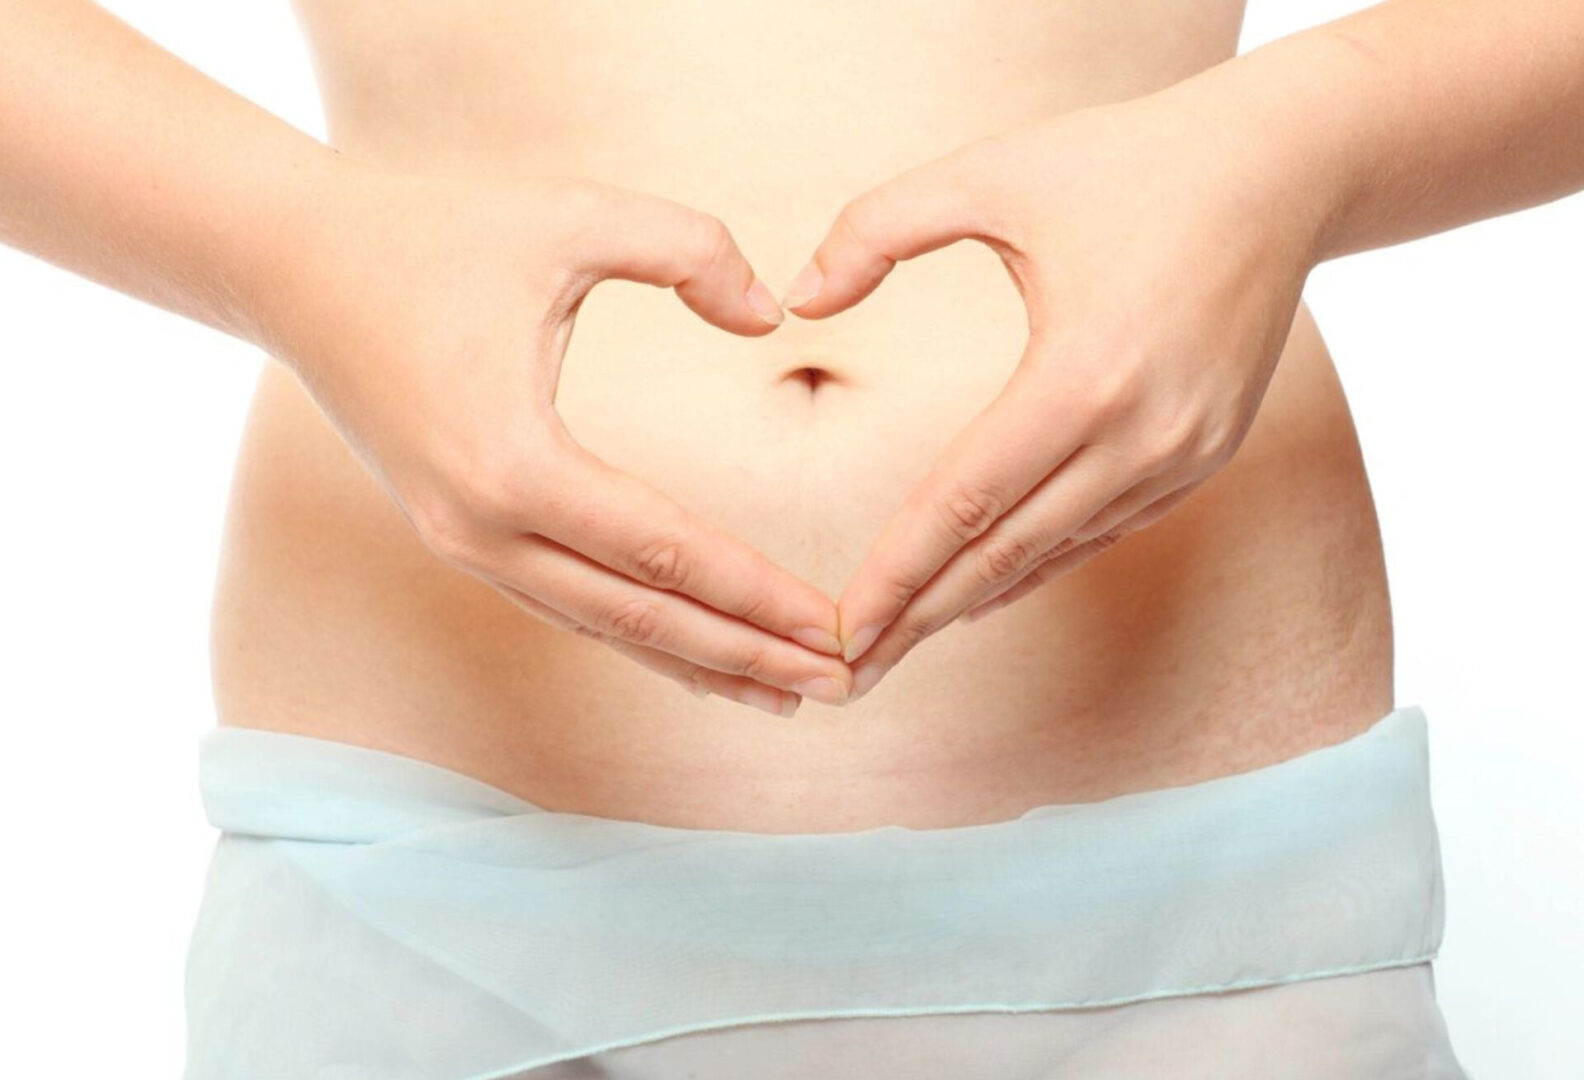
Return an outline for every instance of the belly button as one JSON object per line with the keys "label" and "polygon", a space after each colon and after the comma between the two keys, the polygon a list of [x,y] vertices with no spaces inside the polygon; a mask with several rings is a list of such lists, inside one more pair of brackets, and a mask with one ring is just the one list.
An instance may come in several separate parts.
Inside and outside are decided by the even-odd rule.
{"label": "belly button", "polygon": [[788,372],[782,376],[781,381],[785,383],[795,383],[806,387],[811,395],[828,383],[837,384],[843,381],[835,373],[825,368],[814,366],[804,366]]}

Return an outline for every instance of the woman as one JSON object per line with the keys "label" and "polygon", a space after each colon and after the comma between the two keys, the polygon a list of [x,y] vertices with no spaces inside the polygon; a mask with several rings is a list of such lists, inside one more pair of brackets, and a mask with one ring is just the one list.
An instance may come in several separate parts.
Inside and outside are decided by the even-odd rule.
{"label": "woman", "polygon": [[[197,74],[91,5],[31,2],[8,9],[0,74],[0,221],[11,244],[258,344],[270,353],[241,451],[213,620],[218,725],[203,745],[205,808],[222,833],[189,957],[190,1076],[1460,1075],[1434,1001],[1431,964],[1441,933],[1439,864],[1424,786],[1424,717],[1392,699],[1390,613],[1371,501],[1343,395],[1300,291],[1316,263],[1542,201],[1584,186],[1584,144],[1556,136],[1581,111],[1579,12],[1535,0],[1472,16],[1451,0],[1395,0],[1236,58],[1237,5],[870,4],[788,12],[759,5],[298,4],[325,92],[331,147],[321,146]],[[956,620],[998,598],[1013,602],[986,622]],[[61,79],[64,55],[97,79]]]}

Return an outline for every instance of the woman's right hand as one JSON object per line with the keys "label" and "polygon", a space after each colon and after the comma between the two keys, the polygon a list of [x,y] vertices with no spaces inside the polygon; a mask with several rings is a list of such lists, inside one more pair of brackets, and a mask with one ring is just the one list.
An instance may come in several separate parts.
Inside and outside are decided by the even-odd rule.
{"label": "woman's right hand", "polygon": [[835,604],[819,590],[637,479],[604,463],[573,440],[552,406],[562,360],[582,298],[600,279],[617,278],[670,287],[702,319],[744,336],[769,333],[781,312],[718,218],[663,198],[580,179],[479,180],[389,173],[348,163],[318,190],[280,294],[261,334],[263,346],[291,368],[432,551],[447,563],[479,577],[544,621],[599,640],[698,693],[712,692],[788,716],[805,695],[838,704],[851,687],[851,671],[839,656]]}

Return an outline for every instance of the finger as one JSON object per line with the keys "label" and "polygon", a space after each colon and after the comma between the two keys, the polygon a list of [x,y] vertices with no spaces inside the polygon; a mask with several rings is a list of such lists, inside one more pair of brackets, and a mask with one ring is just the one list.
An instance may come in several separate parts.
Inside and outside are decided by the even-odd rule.
{"label": "finger", "polygon": [[1181,473],[1163,471],[1140,477],[1135,470],[1112,464],[1101,467],[1094,447],[1087,447],[1074,457],[1089,463],[1087,471],[1065,464],[976,542],[963,550],[921,593],[898,620],[898,625],[916,618],[931,620],[931,634],[965,611],[999,595],[1039,563],[1090,541],[1135,515],[1139,510],[1183,485]]}
{"label": "finger", "polygon": [[497,580],[492,582],[508,599],[554,626],[600,642],[625,656],[673,681],[698,698],[706,698],[712,693],[785,718],[792,718],[801,702],[801,695],[775,689],[749,679],[717,672],[656,649],[632,644],[620,638],[614,638],[581,624],[506,583]]}
{"label": "finger", "polygon": [[723,222],[717,217],[666,198],[602,184],[592,184],[580,189],[594,197],[581,212],[581,223],[572,254],[574,266],[596,279],[619,278],[674,289],[686,305],[707,321],[729,331],[752,336],[766,334],[785,318],[773,294],[758,278]]}
{"label": "finger", "polygon": [[850,672],[838,658],[810,651],[795,643],[705,607],[681,595],[642,585],[542,536],[514,537],[480,559],[484,572],[605,638],[664,652],[712,670],[834,704],[845,701],[850,686]]}
{"label": "finger", "polygon": [[680,593],[718,611],[822,653],[839,654],[837,614],[832,600],[812,585],[780,567],[755,548],[689,512],[678,503],[634,477],[611,466],[576,443],[565,431],[554,432],[560,465],[537,479],[533,531],[651,588]]}
{"label": "finger", "polygon": [[701,699],[713,694],[788,719],[794,717],[802,702],[802,696],[794,692],[778,690],[747,678],[729,675],[686,662],[666,653],[614,639],[585,627],[578,633],[600,641],[620,653],[674,680]]}
{"label": "finger", "polygon": [[845,658],[850,662],[871,645],[914,596],[964,546],[981,535],[1079,448],[1083,432],[1078,425],[1053,423],[1048,395],[1027,388],[1022,374],[1016,372],[999,396],[948,444],[929,473],[882,530],[837,604]]}
{"label": "finger", "polygon": [[[1020,599],[1047,582],[1076,568],[1115,544],[1118,540],[1153,524],[1188,497],[1203,482],[1202,478],[1158,498],[1125,520],[1072,545],[1059,546],[1000,592],[980,602],[963,614],[962,621],[971,623]],[[1086,526],[1082,533],[1088,534],[1093,531]]]}
{"label": "finger", "polygon": [[815,251],[809,264],[794,277],[782,304],[804,318],[824,318],[853,306],[874,290],[900,260],[909,259],[969,237],[992,241],[997,237],[989,222],[985,163],[981,145],[975,142],[940,158],[914,167],[845,203]]}
{"label": "finger", "polygon": [[994,595],[1023,574],[1074,529],[1093,515],[1095,507],[1111,502],[1134,475],[1120,468],[1114,456],[1087,445],[1075,453],[978,539],[963,547],[927,585],[918,592],[865,653],[857,674],[874,665],[888,671],[931,635],[948,625],[972,605]]}
{"label": "finger", "polygon": [[1113,457],[1085,445],[979,539],[963,548],[907,605],[854,666],[854,701],[870,690],[914,648],[959,617],[969,605],[996,592],[991,583],[1019,577],[1046,556],[1042,554],[1071,529],[1091,516],[1094,505],[1107,503],[1118,491],[1120,472]]}

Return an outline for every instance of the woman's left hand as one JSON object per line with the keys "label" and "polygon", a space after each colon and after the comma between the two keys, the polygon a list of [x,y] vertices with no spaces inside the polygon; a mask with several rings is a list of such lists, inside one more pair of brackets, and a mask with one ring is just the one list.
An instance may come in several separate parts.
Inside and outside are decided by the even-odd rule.
{"label": "woman's left hand", "polygon": [[942,451],[932,470],[879,535],[837,605],[848,661],[857,658],[855,698],[918,644],[966,612],[971,618],[1008,603],[1162,517],[1232,458],[1252,423],[1294,319],[1319,235],[1316,204],[1284,190],[1282,171],[1247,131],[1165,93],[1089,108],[981,139],[900,175],[846,203],[784,303],[802,318],[823,318],[849,308],[874,290],[896,263],[966,238],[983,241],[1000,255],[1026,305],[1030,335],[1022,357],[1002,392]]}

